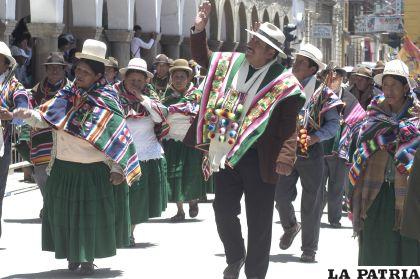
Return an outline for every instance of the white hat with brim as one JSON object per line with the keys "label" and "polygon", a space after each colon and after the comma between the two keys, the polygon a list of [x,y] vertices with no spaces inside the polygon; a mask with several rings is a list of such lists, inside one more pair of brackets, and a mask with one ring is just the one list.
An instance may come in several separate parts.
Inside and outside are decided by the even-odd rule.
{"label": "white hat with brim", "polygon": [[16,64],[16,60],[14,59],[8,46],[2,41],[0,41],[0,54],[4,55],[10,62],[10,66],[14,66]]}
{"label": "white hat with brim", "polygon": [[400,76],[406,78],[408,83],[412,88],[413,84],[413,80],[410,79],[409,74],[409,70],[408,66],[402,61],[397,59],[387,62],[385,65],[383,73],[375,75],[374,78],[375,83],[379,85],[380,86],[382,86],[382,82],[383,78],[385,75],[389,75]]}
{"label": "white hat with brim", "polygon": [[287,58],[287,56],[281,48],[281,46],[284,42],[285,41],[285,37],[282,31],[276,26],[268,22],[265,22],[261,24],[257,32],[248,29],[244,29],[252,35],[256,36],[267,44],[269,45],[279,52],[279,56],[283,58]]}
{"label": "white hat with brim", "polygon": [[300,50],[298,52],[293,55],[295,56],[300,55],[308,58],[312,60],[318,65],[319,71],[325,70],[326,66],[327,65],[322,62],[323,56],[321,50],[320,50],[316,47],[313,45],[308,43],[301,46]]}
{"label": "white hat with brim", "polygon": [[119,72],[123,75],[125,75],[128,70],[134,70],[138,71],[143,72],[147,75],[148,78],[153,78],[154,75],[150,72],[147,69],[147,62],[144,60],[140,58],[134,58],[130,60],[127,67],[120,69]]}
{"label": "white hat with brim", "polygon": [[106,44],[100,41],[91,39],[86,39],[83,45],[82,52],[76,52],[75,57],[80,59],[84,59],[96,61],[104,64],[108,62],[106,58],[106,54],[107,48]]}

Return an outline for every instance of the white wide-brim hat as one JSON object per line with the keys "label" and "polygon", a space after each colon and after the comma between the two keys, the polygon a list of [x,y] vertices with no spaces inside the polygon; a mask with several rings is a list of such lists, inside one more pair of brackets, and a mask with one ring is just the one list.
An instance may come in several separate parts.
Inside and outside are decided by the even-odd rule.
{"label": "white wide-brim hat", "polygon": [[100,41],[92,39],[86,39],[83,45],[82,52],[76,52],[75,57],[80,59],[84,59],[96,61],[104,64],[108,62],[106,58],[106,54],[107,48],[106,44]]}
{"label": "white wide-brim hat", "polygon": [[146,73],[147,77],[152,78],[153,78],[154,75],[150,72],[147,69],[147,62],[144,60],[140,58],[134,58],[130,60],[127,67],[120,69],[119,71],[123,76],[129,70],[135,70],[140,71]]}
{"label": "white wide-brim hat", "polygon": [[281,30],[276,26],[268,22],[263,22],[265,23],[262,23],[257,31],[253,31],[248,29],[245,29],[247,32],[258,37],[260,39],[278,51],[279,51],[279,56],[283,58],[287,58],[287,56],[281,48],[285,40],[285,36]]}
{"label": "white wide-brim hat", "polygon": [[16,64],[16,60],[14,59],[8,46],[2,41],[0,41],[0,54],[4,55],[10,62],[10,66],[14,66]]}
{"label": "white wide-brim hat", "polygon": [[300,55],[308,58],[312,60],[318,65],[319,71],[321,71],[325,69],[327,65],[322,62],[323,58],[323,56],[322,52],[318,48],[311,44],[307,43],[307,44],[302,45],[300,49],[296,54],[295,52],[295,56]]}
{"label": "white wide-brim hat", "polygon": [[384,76],[387,75],[392,75],[399,76],[403,77],[407,79],[409,85],[412,86],[413,84],[411,79],[410,81],[409,72],[409,68],[403,61],[396,59],[386,63],[384,69],[383,73],[375,75],[374,78],[375,83],[379,85],[380,86],[382,86],[382,81]]}

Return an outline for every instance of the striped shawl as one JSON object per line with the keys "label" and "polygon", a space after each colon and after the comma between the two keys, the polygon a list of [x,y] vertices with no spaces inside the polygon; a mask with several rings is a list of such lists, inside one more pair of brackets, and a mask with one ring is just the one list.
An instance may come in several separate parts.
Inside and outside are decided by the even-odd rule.
{"label": "striped shawl", "polygon": [[[115,84],[114,88],[119,94],[119,98],[126,118],[135,118],[139,119],[150,115],[149,111],[143,106],[138,98],[133,93],[128,91],[124,85],[122,81]],[[160,103],[159,98],[157,94],[154,90],[152,85],[147,84],[142,94],[150,98],[152,102],[152,109],[158,113],[163,121],[155,124],[155,132],[158,140],[162,140],[164,136],[168,134],[169,130],[169,126],[166,120],[165,113],[159,105]]]}
{"label": "striped shawl", "polygon": [[419,145],[420,141],[420,133],[418,128],[419,120],[419,116],[412,113],[413,103],[413,99],[409,98],[400,113],[396,116],[392,116],[390,112],[385,108],[383,96],[377,96],[372,101],[367,110],[367,116],[360,130],[356,151],[352,158],[354,162],[349,174],[350,182],[354,186],[351,201],[351,205],[353,216],[353,226],[356,234],[363,228],[363,220],[367,217],[366,213],[380,191],[385,179],[386,166],[390,155],[395,163],[395,178],[394,182],[395,194],[395,222],[394,229],[397,230],[401,227],[401,219],[405,200],[407,193],[407,177],[411,171],[415,152]]}
{"label": "striped shawl", "polygon": [[122,169],[129,185],[141,175],[141,171],[132,137],[125,121],[121,106],[120,106],[117,94],[111,87],[107,86],[104,77],[86,91],[77,87],[75,84],[66,87],[58,92],[54,98],[39,107],[39,111],[47,123],[56,129],[62,129],[66,132],[87,141],[100,151],[104,153],[106,157],[118,164]]}

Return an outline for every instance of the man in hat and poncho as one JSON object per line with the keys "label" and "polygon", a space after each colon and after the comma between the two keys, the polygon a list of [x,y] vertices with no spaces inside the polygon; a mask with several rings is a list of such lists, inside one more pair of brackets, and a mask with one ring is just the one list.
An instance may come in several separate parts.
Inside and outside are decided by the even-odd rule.
{"label": "man in hat and poncho", "polygon": [[[275,186],[279,174],[290,174],[295,157],[282,157],[284,149],[296,147],[295,131],[297,113],[305,101],[301,86],[293,74],[286,72],[284,67],[277,61],[278,56],[286,58],[281,46],[285,40],[285,36],[280,29],[268,22],[262,24],[254,30],[247,30],[251,35],[251,39],[248,43],[246,53],[210,52],[207,47],[205,29],[211,10],[211,4],[207,1],[200,6],[191,35],[191,47],[193,59],[200,65],[208,69],[208,73],[201,87],[201,104],[199,113],[196,119],[196,129],[189,130],[195,137],[197,147],[207,151],[207,159],[203,165],[203,171],[208,175],[214,172],[215,186],[215,199],[213,204],[218,232],[224,246],[228,267],[223,271],[224,278],[238,278],[240,270],[245,263],[245,273],[248,278],[265,278],[268,267],[271,241],[273,206]],[[244,194],[245,198],[248,228],[248,245],[245,249],[238,217],[241,208],[240,201]],[[284,144],[290,138],[291,147]]]}

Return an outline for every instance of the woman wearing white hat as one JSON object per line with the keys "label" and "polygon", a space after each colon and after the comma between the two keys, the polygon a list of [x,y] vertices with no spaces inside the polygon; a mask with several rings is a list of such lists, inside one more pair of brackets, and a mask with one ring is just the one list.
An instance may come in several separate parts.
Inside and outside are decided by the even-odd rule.
{"label": "woman wearing white hat", "polygon": [[[120,212],[128,209],[128,199],[119,193],[124,191],[124,180],[130,185],[140,174],[140,168],[132,139],[121,110],[116,92],[107,86],[104,76],[106,45],[102,42],[88,39],[84,43],[82,52],[75,55],[80,59],[75,69],[76,77],[73,84],[62,89],[48,102],[42,105],[36,110],[19,110],[14,113],[16,117],[26,119],[27,123],[36,128],[53,127],[53,143],[48,180],[45,187],[44,208],[42,223],[42,250],[55,252],[55,257],[59,259],[68,259],[68,269],[74,271],[80,267],[81,275],[93,274],[94,270],[93,262],[95,258],[109,257],[116,254],[116,248],[120,245],[117,233],[124,222],[119,220],[125,216]],[[129,219],[125,224],[127,228],[125,240],[128,244],[129,231]]]}
{"label": "woman wearing white hat", "polygon": [[[419,117],[419,104],[414,98],[409,85],[408,67],[400,60],[394,60],[386,63],[383,73],[374,77],[376,84],[381,85],[384,94],[373,98],[367,110],[367,116],[359,134],[357,151],[354,155],[354,163],[350,171],[350,179],[354,187],[352,198],[353,227],[355,234],[359,236],[359,265],[380,265],[384,266],[395,265],[420,265],[420,243],[416,240],[405,237],[400,234],[402,216],[408,190],[407,179],[411,172],[415,153],[420,144]],[[409,222],[418,223],[418,216]],[[410,198],[420,200],[420,196]]]}
{"label": "woman wearing white hat", "polygon": [[170,68],[171,83],[170,83],[162,101],[169,109],[168,121],[171,127],[170,134],[165,138],[164,145],[168,166],[168,179],[171,190],[169,200],[177,203],[177,214],[170,219],[174,222],[179,222],[185,220],[185,214],[183,207],[183,202],[189,202],[189,216],[193,218],[197,216],[198,212],[198,200],[206,195],[206,190],[211,181],[207,182],[204,180],[201,167],[202,157],[202,153],[195,149],[186,145],[182,142],[192,122],[198,111],[198,100],[193,92],[197,89],[189,82],[191,81],[192,71],[187,60],[183,59],[179,59],[174,61],[173,67]]}
{"label": "woman wearing white hat", "polygon": [[147,63],[142,59],[138,58],[134,58],[129,61],[128,66],[120,70],[124,80],[114,85],[114,89],[118,92],[128,126],[133,136],[140,165],[142,169],[143,175],[130,189],[129,196],[130,203],[131,229],[130,246],[135,246],[134,231],[136,225],[147,221],[149,218],[160,217],[162,212],[166,209],[167,201],[167,181],[166,162],[160,141],[164,135],[168,132],[169,127],[166,122],[167,109],[160,102],[158,97],[151,84],[147,82],[154,75],[147,70]]}
{"label": "woman wearing white hat", "polygon": [[[16,64],[16,62],[12,55],[10,50],[4,42],[0,42],[0,122],[0,200],[0,220],[2,213],[2,203],[8,176],[9,167],[11,158],[11,132],[12,124],[21,124],[16,120],[14,120],[12,111],[17,108],[29,108],[29,101],[27,93],[24,87],[18,81],[15,77],[13,70]],[[0,237],[1,235],[1,220],[0,222]]]}

